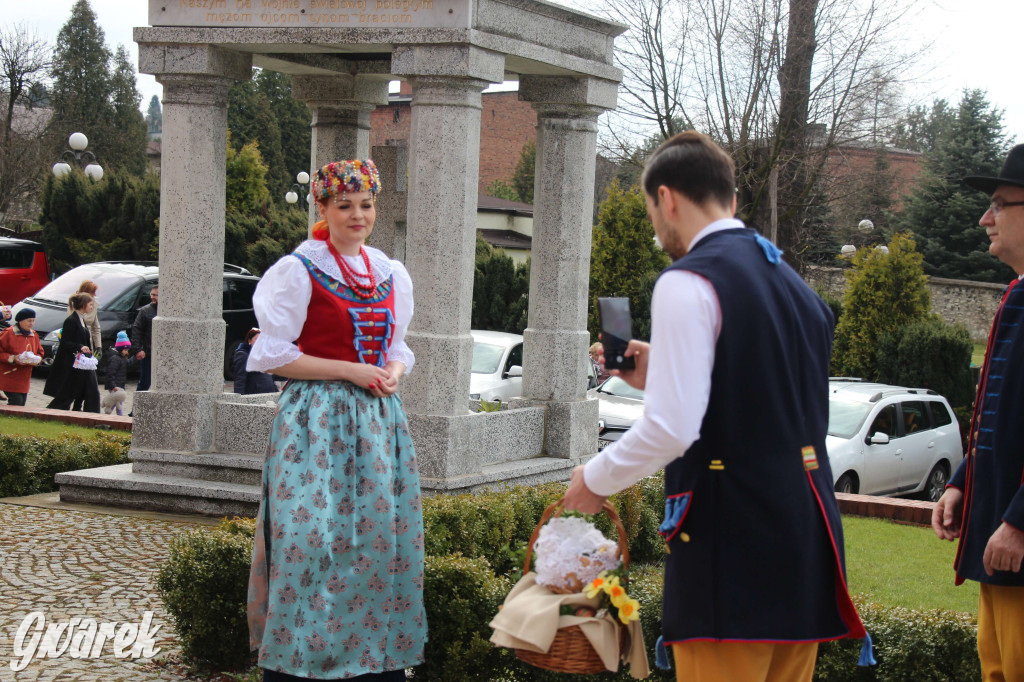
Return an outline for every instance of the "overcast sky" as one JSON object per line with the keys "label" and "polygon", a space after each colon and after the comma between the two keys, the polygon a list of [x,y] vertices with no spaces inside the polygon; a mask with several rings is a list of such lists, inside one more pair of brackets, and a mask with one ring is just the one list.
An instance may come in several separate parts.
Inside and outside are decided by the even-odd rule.
{"label": "overcast sky", "polygon": [[[930,42],[934,44],[928,64],[921,65],[931,69],[927,82],[916,85],[912,94],[927,103],[936,97],[944,97],[956,103],[963,88],[980,88],[987,91],[990,102],[1005,110],[1006,132],[1019,142],[1024,142],[1024,61],[1021,56],[1019,32],[1024,19],[1024,1],[1015,0],[933,0],[937,2],[913,17],[906,31],[910,41]],[[91,0],[91,4],[105,33],[108,46],[113,50],[119,42],[128,48],[137,67],[137,48],[132,39],[132,27],[148,25],[148,2],[144,0]],[[52,43],[61,27],[68,20],[74,0],[48,0],[43,6],[27,0],[0,0],[0,20],[3,24],[22,23]],[[162,89],[152,76],[140,74],[138,80],[144,112],[152,95],[162,95]]]}

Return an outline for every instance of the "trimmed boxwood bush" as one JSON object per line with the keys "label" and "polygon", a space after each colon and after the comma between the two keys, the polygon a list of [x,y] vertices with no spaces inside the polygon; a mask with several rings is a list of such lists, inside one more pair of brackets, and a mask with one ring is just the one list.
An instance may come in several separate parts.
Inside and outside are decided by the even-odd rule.
{"label": "trimmed boxwood bush", "polygon": [[56,491],[58,487],[53,480],[57,473],[127,463],[131,434],[111,433],[98,433],[92,437],[68,434],[56,439],[46,439],[27,436],[0,434],[0,497],[14,497]]}
{"label": "trimmed boxwood bush", "polygon": [[878,360],[881,381],[900,386],[929,388],[944,396],[953,408],[968,406],[973,403],[975,388],[970,366],[973,346],[969,333],[963,325],[950,325],[936,315],[906,325],[889,334],[884,335],[879,339]]}
{"label": "trimmed boxwood bush", "polygon": [[[473,495],[431,497],[424,500],[427,554],[424,589],[428,621],[427,661],[414,669],[414,679],[435,681],[490,680],[505,682],[558,682],[566,677],[521,664],[512,652],[491,646],[489,622],[522,569],[519,545],[527,540],[546,505],[558,497],[565,486],[552,484]],[[185,657],[221,669],[250,662],[245,603],[254,528],[252,520],[233,520],[211,531],[194,531],[177,537],[158,579],[158,587],[178,631]],[[823,681],[929,681],[970,682],[980,679],[974,619],[968,614],[940,611],[922,612],[858,601],[858,608],[874,642],[877,667],[858,668],[859,639],[825,643],[820,647],[815,679]],[[663,545],[655,533],[663,507],[663,483],[654,476],[614,497],[629,538],[633,564],[629,593],[641,603],[641,621],[654,680],[674,681],[674,672],[654,668],[654,647],[661,630],[662,569]],[[589,677],[595,680],[630,680],[628,669]],[[597,517],[601,526],[608,524],[602,515]]]}
{"label": "trimmed boxwood bush", "polygon": [[159,571],[156,584],[177,632],[184,656],[194,663],[221,668],[235,668],[252,662],[254,658],[250,652],[246,602],[249,571],[252,555],[254,524],[251,520],[226,520],[211,531],[195,530],[182,533],[171,541],[168,558]]}

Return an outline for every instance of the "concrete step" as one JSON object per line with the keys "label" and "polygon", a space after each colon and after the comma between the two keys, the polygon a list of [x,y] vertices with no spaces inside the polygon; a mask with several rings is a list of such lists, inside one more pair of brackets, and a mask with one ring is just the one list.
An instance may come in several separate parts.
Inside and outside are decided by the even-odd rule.
{"label": "concrete step", "polygon": [[129,454],[133,464],[133,471],[138,474],[168,476],[178,478],[257,486],[261,484],[264,459],[264,455],[217,453],[179,453],[134,449]]}
{"label": "concrete step", "polygon": [[255,517],[260,499],[260,486],[254,485],[181,478],[173,476],[133,472],[131,463],[58,474],[55,479],[60,488],[60,500],[66,502],[96,504],[175,513],[192,513],[213,516],[236,516]]}

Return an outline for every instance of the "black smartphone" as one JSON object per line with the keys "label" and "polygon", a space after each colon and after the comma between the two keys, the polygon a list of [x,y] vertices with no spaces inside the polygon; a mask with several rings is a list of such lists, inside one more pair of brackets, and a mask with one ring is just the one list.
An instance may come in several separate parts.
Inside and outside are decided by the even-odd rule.
{"label": "black smartphone", "polygon": [[601,326],[601,341],[604,349],[605,369],[631,370],[635,368],[634,358],[625,356],[625,352],[632,335],[630,307],[628,298],[622,297],[600,297],[598,301]]}

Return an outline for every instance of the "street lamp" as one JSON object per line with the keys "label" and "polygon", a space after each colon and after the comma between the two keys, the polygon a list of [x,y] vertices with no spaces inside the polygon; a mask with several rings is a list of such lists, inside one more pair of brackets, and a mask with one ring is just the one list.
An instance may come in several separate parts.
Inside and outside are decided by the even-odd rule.
{"label": "street lamp", "polygon": [[293,185],[291,189],[285,194],[285,199],[290,205],[299,202],[300,198],[304,201],[299,205],[304,208],[310,203],[312,199],[308,192],[306,186],[309,182],[309,174],[303,171],[298,173],[296,177],[297,183]]}
{"label": "street lamp", "polygon": [[61,178],[71,171],[71,167],[64,159],[70,154],[75,163],[82,167],[86,175],[95,181],[99,181],[103,176],[103,168],[99,165],[93,152],[85,150],[89,142],[86,136],[78,131],[69,136],[68,143],[71,148],[61,153],[58,162],[52,167],[52,171],[57,178]]}
{"label": "street lamp", "polygon": [[[857,225],[857,231],[865,235],[870,234],[874,229],[874,225],[872,221],[868,219],[862,219]],[[840,252],[841,257],[849,259],[856,253],[856,247],[852,244],[847,244],[842,246]],[[887,253],[887,248],[885,250]]]}

